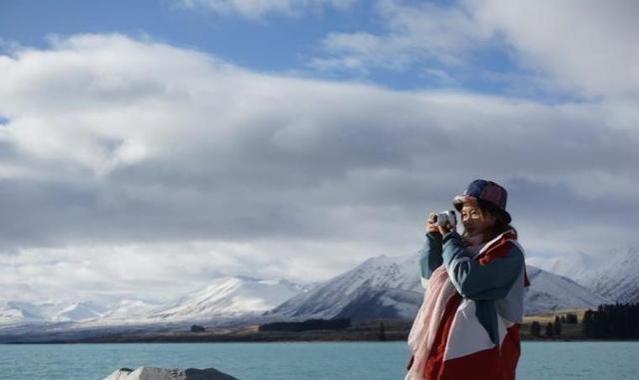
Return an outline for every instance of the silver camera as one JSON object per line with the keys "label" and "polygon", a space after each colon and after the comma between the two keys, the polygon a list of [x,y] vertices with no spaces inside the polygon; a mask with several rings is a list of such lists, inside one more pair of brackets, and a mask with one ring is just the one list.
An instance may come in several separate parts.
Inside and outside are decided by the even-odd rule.
{"label": "silver camera", "polygon": [[449,211],[445,211],[437,213],[434,218],[434,222],[440,226],[450,228],[455,228],[457,223],[455,211],[453,210],[447,210]]}

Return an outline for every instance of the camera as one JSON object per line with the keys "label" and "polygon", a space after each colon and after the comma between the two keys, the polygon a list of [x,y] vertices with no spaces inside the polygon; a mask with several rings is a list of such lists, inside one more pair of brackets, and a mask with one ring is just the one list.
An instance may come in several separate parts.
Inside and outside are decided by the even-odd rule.
{"label": "camera", "polygon": [[436,214],[435,213],[434,222],[437,224],[442,227],[455,228],[457,222],[455,212],[454,210],[449,210],[447,211],[440,212]]}

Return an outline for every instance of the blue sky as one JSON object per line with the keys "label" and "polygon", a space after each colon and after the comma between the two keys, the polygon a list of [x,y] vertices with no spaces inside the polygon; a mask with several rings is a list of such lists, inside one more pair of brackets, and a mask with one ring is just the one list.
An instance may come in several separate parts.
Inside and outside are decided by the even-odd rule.
{"label": "blue sky", "polygon": [[[357,1],[342,8],[325,5],[318,9],[299,10],[293,15],[274,11],[258,17],[250,17],[239,14],[219,14],[201,5],[190,7],[179,1],[166,0],[156,1],[77,1],[3,1],[0,17],[0,35],[7,41],[35,47],[46,47],[52,35],[66,36],[81,33],[120,33],[136,38],[149,38],[178,46],[204,51],[240,66],[263,72],[286,73],[331,80],[348,80],[368,82],[395,89],[422,89],[455,88],[495,94],[513,94],[522,97],[533,97],[550,101],[548,92],[538,88],[515,89],[508,81],[494,77],[502,75],[523,75],[527,72],[513,60],[512,49],[504,43],[494,42],[481,44],[466,57],[467,61],[463,66],[446,64],[432,58],[421,60],[400,68],[369,67],[366,71],[345,69],[323,70],[312,66],[312,60],[329,56],[322,42],[330,33],[384,33],[389,29],[375,1]],[[452,2],[428,2],[428,4],[444,8]],[[406,1],[402,3],[419,7],[419,1]],[[454,81],[441,78],[441,73],[447,73]]]}
{"label": "blue sky", "polygon": [[638,4],[633,1],[512,2],[508,0],[433,2],[393,0],[167,0],[159,1],[0,1],[0,218],[0,299],[42,300],[51,298],[115,300],[125,297],[160,299],[201,287],[217,276],[240,275],[308,282],[326,280],[376,255],[413,255],[421,247],[427,211],[449,209],[451,199],[475,178],[493,179],[509,189],[508,207],[530,262],[558,259],[577,252],[602,257],[639,244],[636,231],[639,148],[639,51]]}
{"label": "blue sky", "polygon": [[293,17],[278,15],[257,20],[236,16],[219,15],[205,9],[188,8],[176,1],[99,1],[95,2],[77,1],[6,1],[2,6],[0,33],[7,39],[31,46],[47,46],[47,36],[52,34],[67,35],[79,33],[120,33],[136,37],[146,36],[175,45],[205,51],[240,65],[262,71],[275,71],[282,72],[304,70],[307,59],[317,52],[319,44],[328,31],[346,31],[374,27],[370,22],[370,6],[358,5],[346,11],[337,11],[331,8],[324,9],[321,14],[303,14]]}

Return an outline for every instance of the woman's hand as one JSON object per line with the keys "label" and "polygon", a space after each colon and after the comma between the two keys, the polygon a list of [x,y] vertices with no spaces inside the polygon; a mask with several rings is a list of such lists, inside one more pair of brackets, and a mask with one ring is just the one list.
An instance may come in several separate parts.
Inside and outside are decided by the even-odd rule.
{"label": "woman's hand", "polygon": [[427,226],[427,232],[437,233],[441,233],[438,226],[436,222],[435,223],[436,214],[435,212],[431,212],[428,217]]}
{"label": "woman's hand", "polygon": [[442,236],[443,236],[450,232],[454,230],[454,227],[448,226],[445,227],[437,225],[438,229],[438,232],[442,234]]}

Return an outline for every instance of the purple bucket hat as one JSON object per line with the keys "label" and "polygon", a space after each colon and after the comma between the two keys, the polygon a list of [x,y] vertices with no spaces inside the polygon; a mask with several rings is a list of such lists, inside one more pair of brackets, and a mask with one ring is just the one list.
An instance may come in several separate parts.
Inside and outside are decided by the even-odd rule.
{"label": "purple bucket hat", "polygon": [[470,198],[473,198],[487,202],[494,206],[496,210],[502,214],[506,219],[507,224],[512,221],[510,214],[506,211],[507,193],[506,189],[494,182],[481,179],[477,179],[470,183],[463,194],[456,196],[453,200],[453,204],[458,211],[461,211],[464,201]]}

